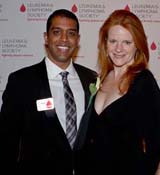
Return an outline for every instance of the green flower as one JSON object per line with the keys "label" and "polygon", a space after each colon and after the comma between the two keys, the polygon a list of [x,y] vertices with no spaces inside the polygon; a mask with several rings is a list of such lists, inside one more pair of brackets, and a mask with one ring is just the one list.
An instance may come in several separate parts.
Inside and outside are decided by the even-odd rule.
{"label": "green flower", "polygon": [[94,96],[98,90],[100,86],[100,79],[101,78],[97,77],[96,83],[92,83],[89,85],[89,89],[91,94],[89,100],[87,109],[88,109]]}

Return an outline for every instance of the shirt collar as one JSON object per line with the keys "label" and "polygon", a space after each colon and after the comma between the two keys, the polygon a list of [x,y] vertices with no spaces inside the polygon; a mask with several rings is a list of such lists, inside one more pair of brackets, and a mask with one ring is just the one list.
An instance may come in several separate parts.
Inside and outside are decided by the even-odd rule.
{"label": "shirt collar", "polygon": [[47,57],[45,57],[45,61],[47,69],[48,77],[50,78],[54,78],[60,75],[59,74],[59,73],[65,71],[69,72],[69,75],[73,77],[77,76],[76,75],[76,72],[74,67],[73,64],[72,59],[69,65],[66,69],[67,70],[62,69],[55,64]]}

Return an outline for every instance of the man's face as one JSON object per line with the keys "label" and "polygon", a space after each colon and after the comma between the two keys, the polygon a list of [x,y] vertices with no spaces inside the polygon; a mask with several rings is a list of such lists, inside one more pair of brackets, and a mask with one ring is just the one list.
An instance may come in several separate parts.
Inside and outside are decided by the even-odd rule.
{"label": "man's face", "polygon": [[72,55],[77,47],[78,47],[79,43],[80,36],[79,35],[76,26],[76,21],[75,21],[72,19],[66,17],[62,17],[58,16],[52,19],[52,23],[48,33],[44,33],[44,38],[47,52],[49,59],[60,67],[66,66],[67,67],[70,62]]}

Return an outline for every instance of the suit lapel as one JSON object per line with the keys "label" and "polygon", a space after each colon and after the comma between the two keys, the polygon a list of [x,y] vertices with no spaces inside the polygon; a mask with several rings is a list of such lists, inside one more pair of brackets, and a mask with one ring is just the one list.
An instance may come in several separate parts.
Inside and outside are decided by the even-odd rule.
{"label": "suit lapel", "polygon": [[89,89],[89,84],[94,81],[96,80],[96,76],[92,75],[92,77],[90,77],[86,76],[86,71],[81,71],[85,69],[82,69],[80,65],[74,64],[74,66],[78,74],[84,90],[85,96],[85,112],[83,116],[82,117],[78,131],[76,140],[75,142],[74,149],[81,149],[85,140],[85,138],[87,130],[90,117],[90,114],[92,110],[91,111],[92,107],[92,103],[88,109],[87,108],[90,96],[91,95]]}
{"label": "suit lapel", "polygon": [[77,136],[74,147],[75,150],[78,150],[82,148],[85,141],[86,136],[89,122],[92,110],[93,105],[92,103],[86,112],[85,112],[81,120],[81,121],[77,135]]}
{"label": "suit lapel", "polygon": [[[40,64],[38,74],[39,72],[40,78],[41,76],[40,81],[40,95],[41,99],[52,98],[52,97],[51,93],[48,79],[47,75],[47,71],[44,59]],[[56,117],[56,114],[55,109],[51,109],[53,110],[48,110],[44,111],[46,115],[46,116],[50,118],[51,117]]]}

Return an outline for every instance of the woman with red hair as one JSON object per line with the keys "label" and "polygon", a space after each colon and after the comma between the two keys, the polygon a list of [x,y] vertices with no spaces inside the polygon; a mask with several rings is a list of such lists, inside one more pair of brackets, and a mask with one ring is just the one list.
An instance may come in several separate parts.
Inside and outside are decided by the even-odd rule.
{"label": "woman with red hair", "polygon": [[99,89],[92,101],[88,111],[90,114],[90,120],[88,128],[87,135],[81,155],[85,157],[83,163],[85,170],[88,174],[99,174],[116,175],[120,174],[125,175],[154,175],[156,171],[160,157],[160,90],[154,76],[148,68],[149,52],[146,35],[142,24],[139,18],[131,12],[124,10],[116,10],[109,16],[100,29],[98,46],[99,50],[99,61],[101,84]]}

